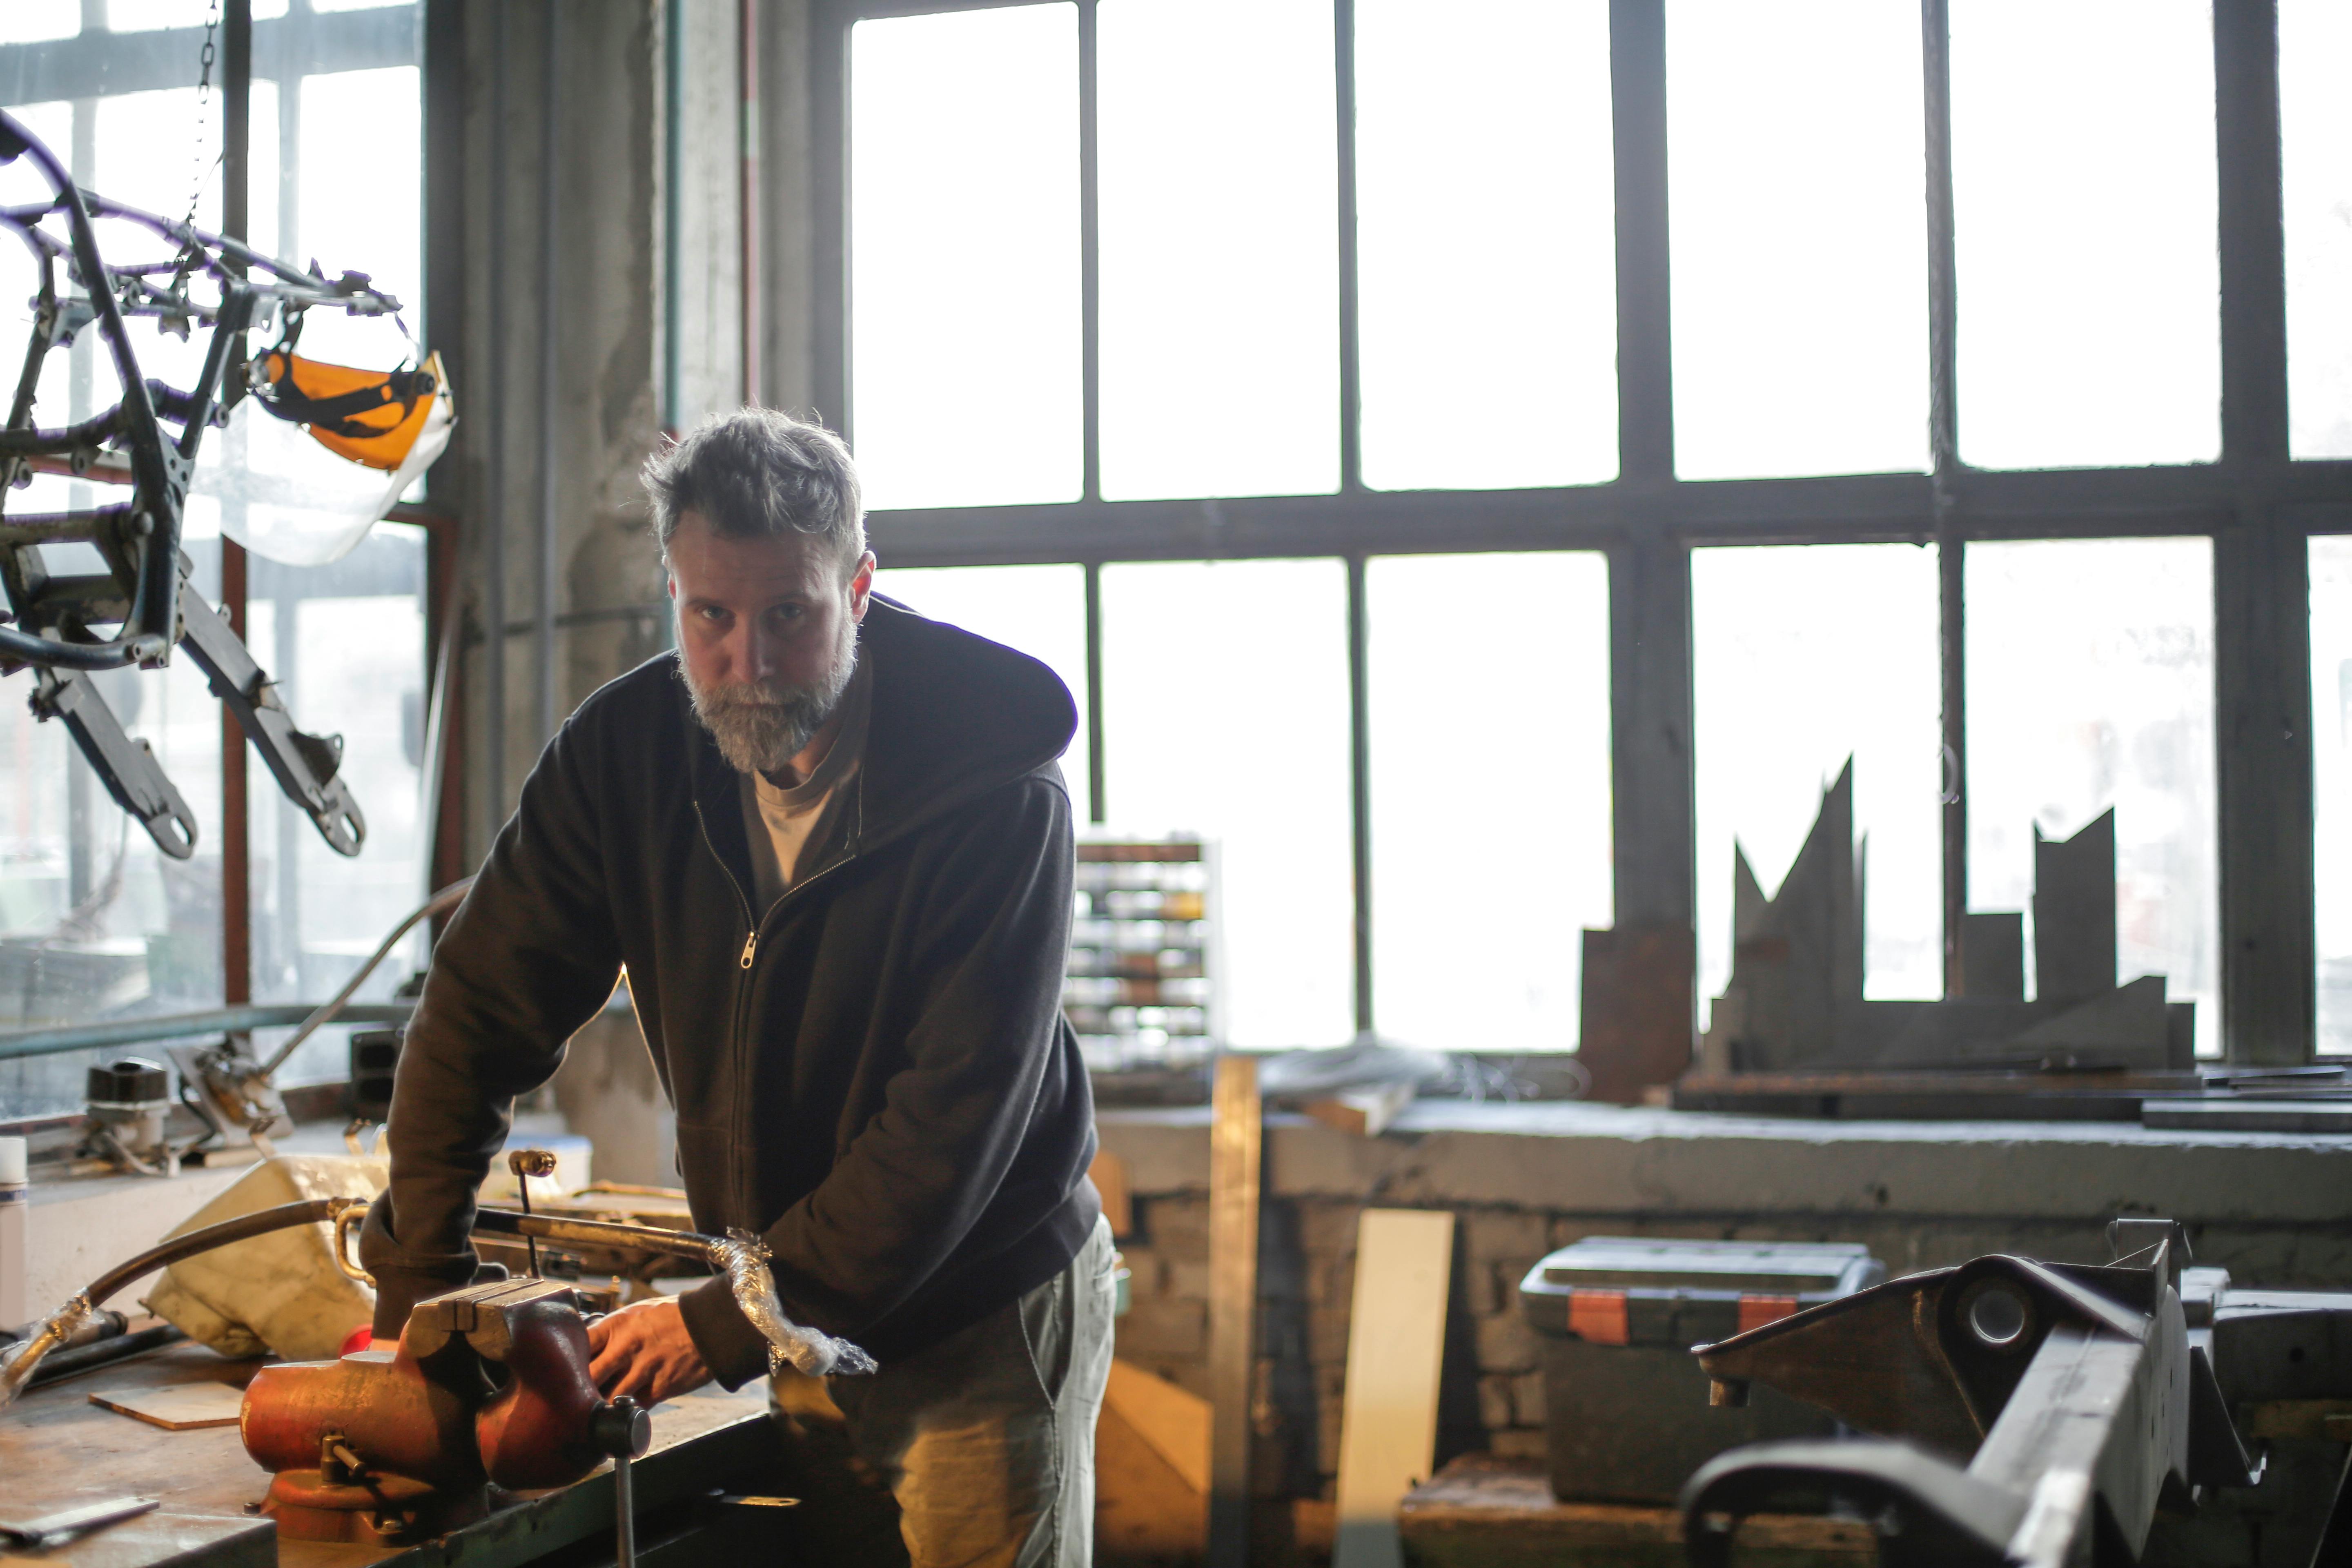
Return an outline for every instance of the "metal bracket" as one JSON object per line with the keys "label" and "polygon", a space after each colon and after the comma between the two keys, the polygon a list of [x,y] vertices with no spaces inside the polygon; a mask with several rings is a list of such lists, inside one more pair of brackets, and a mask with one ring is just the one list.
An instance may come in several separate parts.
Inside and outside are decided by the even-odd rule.
{"label": "metal bracket", "polygon": [[163,853],[175,859],[189,859],[199,837],[194,816],[156,760],[147,741],[131,739],[85,673],[72,669],[41,668],[31,708],[38,717],[61,719],[112,799],[144,827]]}
{"label": "metal bracket", "polygon": [[208,676],[214,694],[228,707],[288,797],[305,809],[330,847],[345,857],[357,855],[366,837],[365,818],[338,773],[343,745],[340,735],[321,737],[299,731],[260,668],[226,622],[184,580],[180,613],[183,640],[194,660]]}

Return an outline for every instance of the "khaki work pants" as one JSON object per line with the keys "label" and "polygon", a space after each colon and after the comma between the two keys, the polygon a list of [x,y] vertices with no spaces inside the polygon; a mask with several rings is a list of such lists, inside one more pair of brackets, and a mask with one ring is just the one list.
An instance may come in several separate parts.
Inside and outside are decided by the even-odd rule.
{"label": "khaki work pants", "polygon": [[1115,1255],[1108,1220],[1099,1222],[1067,1269],[998,1311],[913,1356],[887,1363],[871,1376],[826,1378],[822,1394],[808,1378],[779,1379],[777,1403],[788,1415],[821,1421],[836,1410],[858,1468],[888,1489],[898,1503],[898,1528],[912,1568],[1088,1568],[1092,1556],[1095,1430],[1112,1356]]}

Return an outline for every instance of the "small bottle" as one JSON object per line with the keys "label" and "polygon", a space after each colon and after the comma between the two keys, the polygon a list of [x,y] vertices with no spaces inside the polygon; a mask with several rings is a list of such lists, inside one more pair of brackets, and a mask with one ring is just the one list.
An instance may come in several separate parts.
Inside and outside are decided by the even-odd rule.
{"label": "small bottle", "polygon": [[0,1326],[15,1328],[28,1321],[34,1310],[26,1292],[28,1209],[28,1147],[25,1136],[0,1137]]}

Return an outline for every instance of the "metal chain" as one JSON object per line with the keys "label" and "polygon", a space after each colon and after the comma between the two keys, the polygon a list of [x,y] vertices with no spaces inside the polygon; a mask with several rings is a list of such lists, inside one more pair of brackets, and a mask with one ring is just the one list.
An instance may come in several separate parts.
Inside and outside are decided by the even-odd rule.
{"label": "metal chain", "polygon": [[192,142],[194,168],[190,202],[184,224],[194,226],[208,168],[202,155],[204,129],[211,98],[212,74],[216,58],[216,39],[221,10],[221,0],[210,0],[205,26],[205,38],[200,54],[200,76],[197,91],[194,133]]}

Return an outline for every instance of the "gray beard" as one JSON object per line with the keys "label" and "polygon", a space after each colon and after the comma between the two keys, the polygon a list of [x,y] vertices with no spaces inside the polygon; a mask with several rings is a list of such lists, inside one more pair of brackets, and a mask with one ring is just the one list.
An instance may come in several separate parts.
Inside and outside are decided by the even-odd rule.
{"label": "gray beard", "polygon": [[767,774],[780,772],[805,747],[837,708],[856,665],[856,623],[845,616],[832,669],[816,682],[800,687],[780,687],[743,681],[706,688],[697,683],[681,658],[696,717],[718,745],[725,760],[738,772]]}

